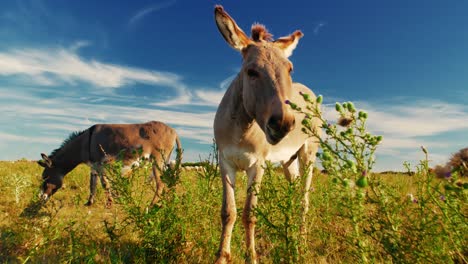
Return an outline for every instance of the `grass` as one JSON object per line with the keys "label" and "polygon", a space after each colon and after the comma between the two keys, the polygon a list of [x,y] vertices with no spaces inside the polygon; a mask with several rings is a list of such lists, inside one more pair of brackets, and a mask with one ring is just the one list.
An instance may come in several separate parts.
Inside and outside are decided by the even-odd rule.
{"label": "grass", "polygon": [[[33,162],[18,161],[14,162],[0,162],[0,188],[2,195],[0,202],[0,263],[55,263],[60,262],[85,263],[116,263],[143,262],[176,263],[214,263],[220,234],[221,181],[197,172],[182,172],[179,183],[164,197],[165,203],[155,209],[149,209],[150,218],[135,220],[128,209],[136,208],[118,201],[111,209],[105,209],[103,188],[98,188],[96,203],[91,207],[84,206],[89,192],[89,170],[84,164],[65,177],[65,186],[55,194],[47,205],[34,214],[25,213],[25,209],[30,208],[40,184],[41,168]],[[258,217],[257,244],[261,263],[345,263],[362,260],[354,248],[353,225],[344,207],[349,205],[343,199],[341,185],[333,182],[327,175],[319,174],[314,177],[313,184],[314,190],[311,194],[311,208],[307,223],[309,231],[303,241],[295,228],[299,220],[293,216],[301,209],[295,196],[296,185],[287,182],[281,174],[272,170],[265,176],[259,199]],[[437,241],[440,245],[438,256],[447,263],[461,259],[447,247],[456,232],[446,232],[430,239],[417,228],[428,228],[428,236],[436,235],[429,225],[416,225],[410,222],[420,219],[420,205],[408,201],[407,194],[411,193],[416,196],[418,192],[418,177],[402,174],[375,175],[375,180],[394,188],[395,193],[386,196],[394,202],[383,207],[376,202],[366,202],[367,209],[363,228],[364,232],[371,232],[373,228],[381,228],[370,236],[362,235],[366,243],[390,243],[395,237],[386,237],[381,232],[387,232],[384,214],[394,213],[398,216],[390,217],[399,221],[396,234],[406,237],[405,231],[419,234],[406,244],[394,242],[402,250],[402,255],[395,258],[383,247],[360,245],[377,251],[365,253],[368,261],[385,263],[400,262],[424,262],[424,256],[409,257],[412,241],[417,248],[419,242],[433,251],[428,241]],[[235,226],[232,243],[234,263],[242,263],[244,255],[243,228],[239,220]],[[237,183],[238,212],[241,212],[245,193],[246,177],[240,173]],[[145,191],[151,196],[152,188],[146,188],[143,181],[131,187],[138,191],[130,195],[136,200],[147,199],[136,195]],[[466,223],[458,221],[457,225],[462,236],[466,236]],[[465,203],[458,205],[465,218],[467,208]],[[370,200],[374,195],[369,187],[366,191]],[[433,185],[444,184],[444,180],[434,180]],[[141,179],[145,179],[145,171],[140,169]],[[460,247],[466,249],[466,239]],[[20,188],[16,188],[13,184],[19,184]],[[139,208],[145,209],[143,202]],[[373,221],[379,225],[369,225]]]}
{"label": "grass", "polygon": [[[291,102],[292,109],[304,113],[303,132],[318,138],[322,150],[317,156],[327,174],[315,173],[310,194],[310,209],[303,223],[302,176],[290,183],[273,164],[267,164],[255,211],[257,220],[256,241],[259,263],[468,263],[468,184],[456,168],[447,178],[439,179],[429,170],[427,149],[423,148],[424,158],[413,168],[405,162],[406,173],[375,174],[371,172],[375,162],[374,152],[383,138],[366,132],[367,112],[357,111],[351,102],[337,103],[336,108],[344,128],[323,119],[318,105],[322,100],[321,95],[314,100],[303,94],[308,107],[301,109]],[[121,176],[121,161],[107,166],[108,175],[113,188],[115,205],[110,209],[105,209],[103,189],[99,189],[93,207],[84,207],[88,194],[89,169],[85,166],[79,166],[65,178],[65,184],[42,209],[36,201],[40,182],[41,168],[35,163],[26,161],[0,162],[0,190],[3,195],[0,204],[0,262],[23,263],[214,263],[221,231],[220,214],[222,190],[217,163],[217,155],[213,154],[199,164],[204,171],[184,171],[179,173],[178,168],[165,170],[162,177],[167,186],[156,206],[149,206],[155,191],[153,185],[148,185],[149,163],[143,163],[128,176]],[[242,224],[237,221],[231,241],[234,263],[243,263],[246,256]],[[240,216],[246,192],[246,176],[239,174],[236,183],[237,212]],[[314,119],[320,119],[325,135],[320,138],[313,124]]]}

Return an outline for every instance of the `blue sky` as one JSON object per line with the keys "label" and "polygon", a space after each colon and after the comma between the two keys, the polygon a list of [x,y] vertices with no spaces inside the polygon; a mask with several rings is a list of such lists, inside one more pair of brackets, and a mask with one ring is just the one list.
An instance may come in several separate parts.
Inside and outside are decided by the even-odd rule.
{"label": "blue sky", "polygon": [[0,160],[38,159],[41,152],[50,153],[73,131],[85,129],[96,123],[131,123],[160,120],[176,128],[182,139],[186,160],[196,161],[208,155],[213,136],[212,124],[217,105],[229,83],[240,68],[241,56],[226,44],[216,28],[213,17],[213,6],[221,3],[247,33],[254,22],[264,23],[276,38],[287,35],[299,28],[305,34],[290,60],[294,63],[293,80],[303,83],[325,97],[325,112],[329,117],[335,101],[353,101],[357,107],[369,111],[369,130],[384,135],[384,143],[378,151],[377,170],[402,170],[405,159],[413,163],[423,157],[419,147],[424,144],[430,152],[433,164],[446,162],[450,154],[468,145],[468,30],[467,1],[414,0],[372,1],[357,0],[327,1],[203,1],[178,0],[156,1],[0,1]]}

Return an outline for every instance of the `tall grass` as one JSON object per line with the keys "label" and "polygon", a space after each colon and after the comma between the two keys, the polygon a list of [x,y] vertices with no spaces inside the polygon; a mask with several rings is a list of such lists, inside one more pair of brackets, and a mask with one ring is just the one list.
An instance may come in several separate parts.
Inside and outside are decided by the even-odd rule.
{"label": "tall grass", "polygon": [[[310,193],[310,209],[306,218],[306,224],[302,222],[302,177],[289,183],[280,171],[271,164],[267,165],[255,213],[258,220],[256,239],[259,263],[467,263],[468,247],[467,239],[468,187],[455,170],[448,179],[437,179],[428,168],[429,153],[423,148],[420,164],[407,166],[413,173],[377,174],[372,172],[373,154],[381,139],[366,132],[365,121],[367,117],[347,104],[340,104],[342,114],[353,121],[343,128],[326,121],[329,132],[322,142],[322,150],[318,158],[327,172],[314,174],[313,189]],[[0,202],[0,262],[5,263],[208,263],[214,262],[221,231],[220,214],[222,190],[215,147],[212,154],[201,162],[203,171],[184,171],[162,168],[163,178],[167,186],[156,206],[150,204],[155,192],[154,184],[149,180],[151,161],[146,161],[135,167],[130,175],[121,175],[119,160],[107,167],[107,174],[112,186],[115,203],[111,209],[106,209],[105,193],[99,188],[93,207],[84,207],[89,190],[89,169],[82,165],[65,177],[65,185],[43,206],[38,205],[36,198],[40,182],[41,168],[31,161],[0,162],[0,188],[2,195]],[[232,240],[234,263],[243,263],[246,250],[242,225],[236,224]],[[247,178],[241,173],[236,184],[238,212],[242,210]],[[314,102],[310,102],[307,114],[317,114]],[[301,233],[301,225],[306,225],[307,234]],[[314,134],[312,130],[307,130],[307,122],[303,122],[306,132]]]}

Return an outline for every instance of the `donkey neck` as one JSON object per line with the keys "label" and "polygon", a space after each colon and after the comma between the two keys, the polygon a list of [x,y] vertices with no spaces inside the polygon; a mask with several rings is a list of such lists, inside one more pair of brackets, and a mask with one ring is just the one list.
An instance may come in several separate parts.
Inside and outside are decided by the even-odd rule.
{"label": "donkey neck", "polygon": [[231,120],[235,121],[236,125],[243,130],[245,130],[252,126],[255,121],[253,117],[249,115],[247,111],[245,110],[245,106],[243,100],[243,78],[241,74],[239,74],[232,83],[230,88],[229,95],[228,95],[231,100],[230,104],[229,109]]}
{"label": "donkey neck", "polygon": [[61,168],[65,174],[73,170],[76,166],[89,160],[89,129],[80,135],[63,145],[52,158],[54,166]]}

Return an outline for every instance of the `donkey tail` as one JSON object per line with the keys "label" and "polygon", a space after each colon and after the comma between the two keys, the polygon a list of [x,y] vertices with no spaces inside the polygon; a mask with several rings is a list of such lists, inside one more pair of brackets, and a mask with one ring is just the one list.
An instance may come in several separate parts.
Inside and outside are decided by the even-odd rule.
{"label": "donkey tail", "polygon": [[182,155],[183,151],[180,140],[178,135],[176,133],[176,143],[177,147],[176,152],[176,163],[179,164],[180,167],[182,163]]}

